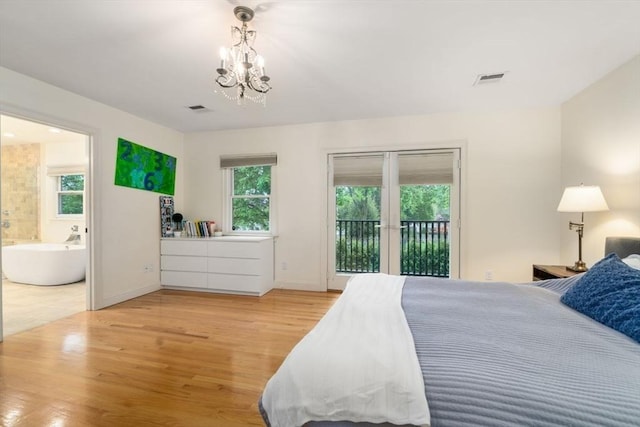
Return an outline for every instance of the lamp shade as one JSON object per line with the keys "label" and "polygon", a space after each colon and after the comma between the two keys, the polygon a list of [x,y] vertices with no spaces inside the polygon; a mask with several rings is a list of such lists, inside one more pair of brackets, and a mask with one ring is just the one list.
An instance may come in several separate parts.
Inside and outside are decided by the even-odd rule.
{"label": "lamp shade", "polygon": [[609,210],[608,206],[606,202],[599,186],[582,186],[576,186],[566,187],[563,194],[557,209],[560,212],[586,212],[605,211]]}

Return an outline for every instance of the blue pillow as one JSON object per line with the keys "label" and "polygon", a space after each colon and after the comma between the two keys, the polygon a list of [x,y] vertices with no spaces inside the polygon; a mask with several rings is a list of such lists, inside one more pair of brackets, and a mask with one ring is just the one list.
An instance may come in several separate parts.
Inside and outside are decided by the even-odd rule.
{"label": "blue pillow", "polygon": [[618,256],[612,253],[598,262],[577,281],[560,299],[566,305],[630,337],[640,343],[640,271],[633,268],[622,262]]}

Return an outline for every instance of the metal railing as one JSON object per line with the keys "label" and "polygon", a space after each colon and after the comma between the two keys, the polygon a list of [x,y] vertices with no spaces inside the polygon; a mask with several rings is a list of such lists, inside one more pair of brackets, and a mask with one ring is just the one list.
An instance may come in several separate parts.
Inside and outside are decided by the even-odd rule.
{"label": "metal railing", "polygon": [[401,275],[449,277],[449,221],[401,221]]}
{"label": "metal railing", "polygon": [[355,273],[380,272],[380,220],[336,220],[336,272],[342,272]]}
{"label": "metal railing", "polygon": [[[401,221],[401,251],[400,258],[402,275],[445,277],[449,277],[449,221]],[[336,271],[343,273],[357,273],[380,272],[380,220],[336,220]]]}

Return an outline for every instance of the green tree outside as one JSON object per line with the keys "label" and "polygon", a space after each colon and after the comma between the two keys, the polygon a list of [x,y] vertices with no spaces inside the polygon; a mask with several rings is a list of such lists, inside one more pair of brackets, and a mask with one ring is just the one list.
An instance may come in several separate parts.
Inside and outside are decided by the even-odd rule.
{"label": "green tree outside", "polygon": [[[336,239],[336,263],[340,271],[349,272],[379,272],[380,230],[369,224],[357,221],[380,220],[380,188],[361,186],[337,186],[336,190],[336,219],[340,225]],[[438,225],[436,229],[402,230],[401,267],[402,274],[437,276],[448,276],[449,266],[449,247],[448,234]],[[400,187],[401,210],[401,221],[410,228],[415,225],[410,221],[450,221],[450,185],[404,185]],[[432,239],[434,232],[438,234],[438,240]]]}
{"label": "green tree outside", "polygon": [[248,166],[246,167],[238,167],[233,169],[233,192],[232,207],[233,211],[232,226],[233,230],[252,231],[268,231],[269,229],[271,182],[271,166]]}
{"label": "green tree outside", "polygon": [[69,215],[79,215],[83,214],[84,184],[84,175],[80,174],[74,175],[64,175],[60,176],[59,210],[58,214]]}

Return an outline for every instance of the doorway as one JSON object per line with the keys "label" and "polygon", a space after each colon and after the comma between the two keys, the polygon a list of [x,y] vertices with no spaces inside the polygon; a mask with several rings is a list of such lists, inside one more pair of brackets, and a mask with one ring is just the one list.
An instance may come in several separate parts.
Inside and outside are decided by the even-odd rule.
{"label": "doorway", "polygon": [[328,289],[342,289],[353,274],[382,272],[387,274],[459,278],[460,156],[460,148],[440,150],[415,150],[336,154],[329,155],[328,236],[329,254]]}
{"label": "doorway", "polygon": [[[90,246],[85,232],[89,223],[91,206],[88,191],[90,187],[90,136],[51,123],[37,122],[24,118],[2,114],[0,118],[2,155],[0,168],[2,185],[0,209],[1,217],[2,262],[3,272],[0,305],[0,337],[23,331],[90,308],[91,285],[89,279]],[[74,253],[73,257],[61,257],[59,248],[66,245],[67,253]],[[46,275],[53,258],[60,268]],[[22,264],[28,264],[30,257],[39,257],[30,268],[23,268]]]}

